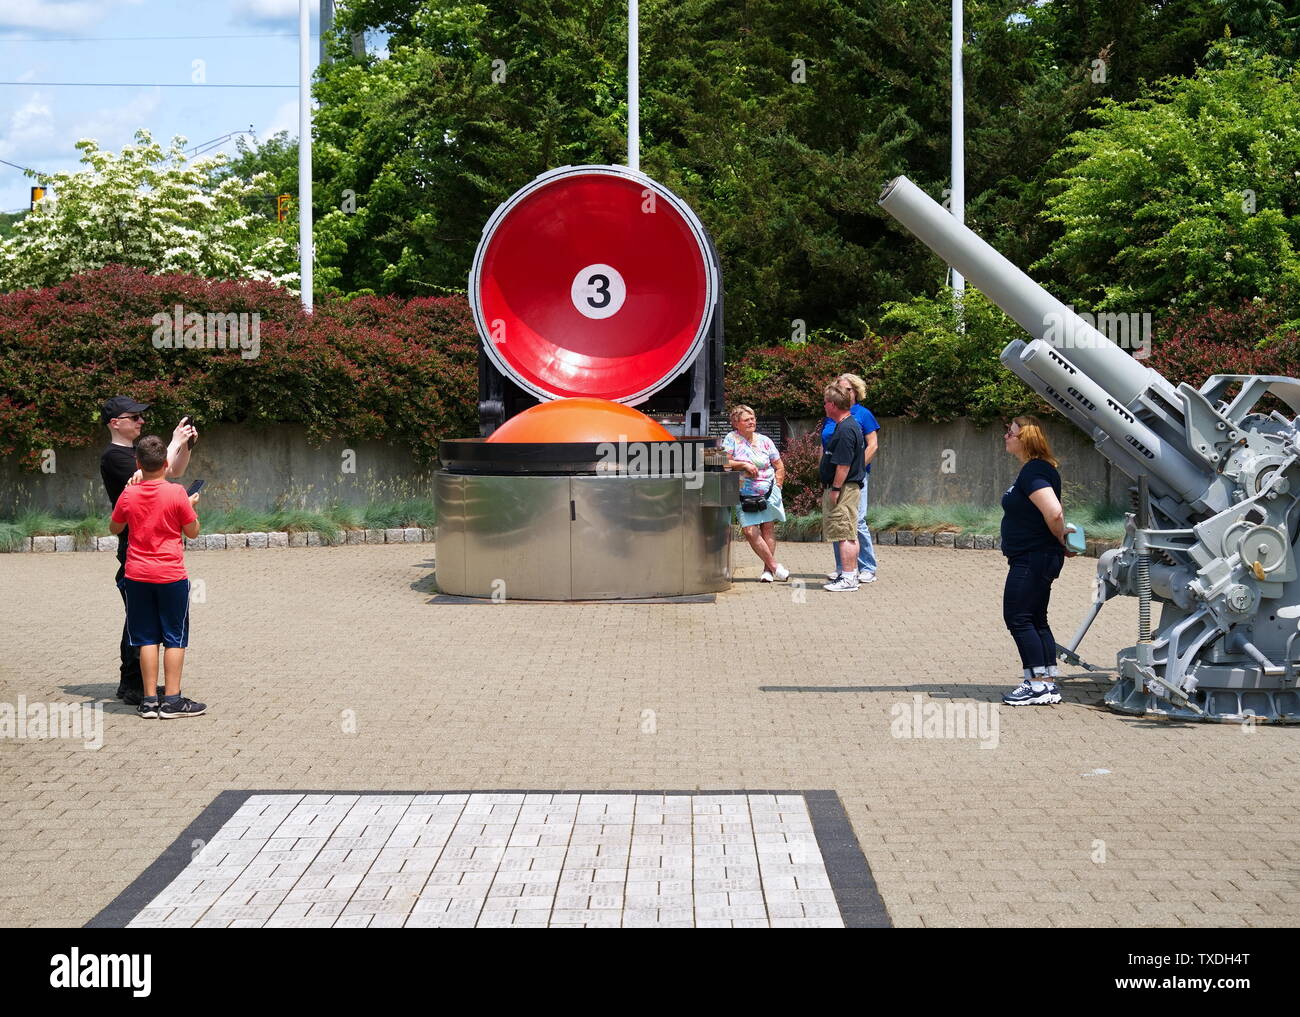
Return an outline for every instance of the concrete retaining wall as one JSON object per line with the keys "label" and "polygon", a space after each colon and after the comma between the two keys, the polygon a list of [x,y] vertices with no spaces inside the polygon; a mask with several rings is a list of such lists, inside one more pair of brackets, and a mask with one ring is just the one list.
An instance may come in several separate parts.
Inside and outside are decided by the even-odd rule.
{"label": "concrete retaining wall", "polygon": [[[334,499],[351,505],[417,497],[432,499],[432,471],[417,469],[409,450],[377,441],[331,441],[318,448],[310,446],[301,425],[280,425],[263,430],[221,424],[203,431],[184,479],[207,479],[203,502],[211,509],[241,506],[256,511],[285,507],[317,508]],[[880,448],[873,469],[870,496],[872,505],[964,502],[995,505],[1016,474],[1019,464],[1004,452],[1001,426],[978,428],[966,420],[935,424],[895,418],[881,419]],[[92,448],[56,450],[55,473],[20,472],[14,459],[0,459],[0,519],[28,507],[74,516],[108,511],[98,467],[101,444]],[[1058,423],[1048,433],[1058,454],[1067,502],[1110,500],[1127,504],[1129,481],[1093,449],[1090,442],[1077,430]],[[790,420],[790,432],[793,437],[815,428],[819,420]]]}
{"label": "concrete retaining wall", "polygon": [[[206,479],[203,501],[209,510],[242,507],[255,511],[323,506],[333,500],[352,505],[411,498],[432,498],[432,472],[417,469],[409,450],[379,441],[331,441],[318,448],[308,444],[304,427],[289,424],[259,429],[224,424],[203,429],[183,480]],[[55,450],[55,473],[20,471],[14,458],[0,458],[0,519],[29,507],[72,516],[109,510],[98,466],[99,456],[108,439],[89,448]],[[160,436],[170,439],[170,430]]]}
{"label": "concrete retaining wall", "polygon": [[[1003,426],[978,428],[967,419],[939,424],[899,418],[881,418],[878,451],[873,464],[870,485],[871,505],[951,503],[997,504],[1018,473],[1019,462],[1005,452]],[[1128,504],[1130,480],[1093,449],[1092,442],[1077,429],[1063,423],[1047,423],[1048,437],[1060,462],[1064,499],[1071,503],[1107,501]],[[820,426],[821,420],[790,420],[790,436],[801,435]]]}

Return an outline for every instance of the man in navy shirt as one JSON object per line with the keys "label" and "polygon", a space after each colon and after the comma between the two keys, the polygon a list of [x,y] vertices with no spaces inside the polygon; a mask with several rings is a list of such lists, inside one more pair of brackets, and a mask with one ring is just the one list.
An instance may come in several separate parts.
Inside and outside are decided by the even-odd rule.
{"label": "man in navy shirt", "polygon": [[[100,471],[111,508],[138,470],[134,444],[140,436],[150,406],[125,396],[116,396],[107,400],[101,408],[101,420],[110,432],[110,442],[101,455]],[[139,705],[143,691],[138,648],[131,646],[128,633],[124,622],[120,645],[120,677],[116,696],[129,705]],[[184,473],[190,458],[189,440],[197,437],[197,429],[181,422],[176,428],[168,452],[168,477],[179,477]],[[125,603],[125,560],[130,536],[125,528],[118,537],[117,557],[120,564],[114,580]]]}
{"label": "man in navy shirt", "polygon": [[835,426],[819,463],[819,475],[824,488],[822,508],[823,540],[839,541],[841,576],[823,587],[832,592],[846,592],[858,590],[859,582],[855,565],[858,553],[857,526],[859,501],[862,481],[865,475],[865,440],[860,426],[850,412],[852,402],[848,393],[838,385],[830,385],[824,391],[824,407],[828,418],[834,422]]}
{"label": "man in navy shirt", "polygon": [[[855,374],[843,374],[834,382],[847,390],[851,400],[850,412],[861,428],[864,436],[866,472],[862,480],[858,513],[857,537],[859,546],[857,558],[857,576],[860,583],[875,582],[878,565],[869,528],[866,521],[869,485],[872,463],[878,449],[879,423],[864,403],[867,391],[865,381]],[[838,541],[833,546],[834,570],[826,576],[832,581],[838,579],[843,572],[840,566]],[[823,447],[827,445],[836,427],[836,422],[828,418],[824,421],[821,436]]]}

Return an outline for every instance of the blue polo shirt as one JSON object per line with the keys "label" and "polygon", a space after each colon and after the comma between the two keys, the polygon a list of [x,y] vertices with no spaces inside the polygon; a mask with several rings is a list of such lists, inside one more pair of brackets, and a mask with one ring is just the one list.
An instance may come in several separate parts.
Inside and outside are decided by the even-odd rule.
{"label": "blue polo shirt", "polygon": [[[865,439],[865,436],[880,429],[878,422],[870,410],[861,404],[856,402],[850,407],[850,414],[858,423]],[[824,450],[828,445],[836,427],[835,422],[825,417],[821,433],[821,440]],[[870,473],[872,464],[867,464],[865,472]]]}

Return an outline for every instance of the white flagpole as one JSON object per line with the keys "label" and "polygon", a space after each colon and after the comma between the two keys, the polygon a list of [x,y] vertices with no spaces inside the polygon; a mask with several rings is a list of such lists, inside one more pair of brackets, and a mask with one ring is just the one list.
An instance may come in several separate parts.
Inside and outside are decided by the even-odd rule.
{"label": "white flagpole", "polygon": [[639,0],[629,0],[628,11],[628,167],[636,172],[640,170],[639,145]]}
{"label": "white flagpole", "polygon": [[298,191],[301,300],[306,311],[313,311],[312,179],[312,127],[310,85],[310,0],[299,0],[299,147],[298,160],[299,182]]}
{"label": "white flagpole", "polygon": [[[964,81],[962,61],[963,25],[963,0],[952,0],[952,85],[951,118],[951,211],[959,223],[964,223]],[[965,288],[963,276],[953,268],[952,281],[955,303],[960,321],[961,301]]]}

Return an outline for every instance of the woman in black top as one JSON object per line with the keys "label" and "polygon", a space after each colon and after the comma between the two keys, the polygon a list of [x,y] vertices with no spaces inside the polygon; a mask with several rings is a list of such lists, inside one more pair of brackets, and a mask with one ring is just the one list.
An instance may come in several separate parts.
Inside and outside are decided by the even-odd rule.
{"label": "woman in black top", "polygon": [[1004,592],[1004,620],[1018,648],[1024,670],[1023,684],[1002,698],[1006,705],[1043,705],[1061,702],[1057,685],[1056,642],[1048,624],[1047,612],[1052,582],[1059,576],[1067,551],[1065,547],[1066,528],[1061,501],[1061,481],[1055,458],[1039,421],[1031,416],[1016,417],[1005,432],[1005,449],[1023,463],[1018,477],[1002,498],[1001,548],[1010,565]]}

